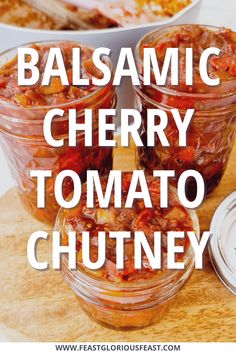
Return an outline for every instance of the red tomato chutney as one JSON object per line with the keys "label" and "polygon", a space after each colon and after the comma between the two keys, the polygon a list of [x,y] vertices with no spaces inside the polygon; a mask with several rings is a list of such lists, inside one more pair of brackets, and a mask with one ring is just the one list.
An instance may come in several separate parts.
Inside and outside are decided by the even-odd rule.
{"label": "red tomato chutney", "polygon": [[[77,270],[69,270],[66,257],[63,261],[62,270],[66,280],[77,294],[84,310],[94,319],[108,326],[119,328],[133,328],[146,326],[158,320],[165,314],[171,300],[188,278],[193,268],[194,258],[188,237],[177,241],[178,245],[184,246],[184,253],[177,255],[175,260],[185,263],[185,270],[167,270],[167,231],[192,231],[199,232],[196,214],[186,209],[180,204],[174,186],[169,189],[169,207],[165,209],[160,209],[160,187],[159,180],[147,175],[147,181],[153,206],[152,208],[146,208],[142,199],[135,200],[132,209],[124,207],[132,177],[132,173],[124,173],[122,177],[122,208],[114,208],[114,200],[112,196],[109,208],[105,209],[100,208],[96,198],[94,208],[86,208],[87,185],[84,183],[81,201],[77,207],[71,210],[60,209],[56,224],[56,230],[60,230],[63,245],[68,245],[68,231],[76,231],[77,239]],[[144,252],[142,256],[142,269],[136,269],[134,263],[134,231],[143,231],[152,250],[154,242],[154,231],[161,231],[162,243],[162,270],[153,270]],[[106,231],[106,260],[104,266],[97,270],[90,270],[83,265],[82,248],[82,231],[90,231],[90,260],[93,262],[97,261],[98,253],[98,231]],[[116,266],[116,241],[108,236],[110,231],[131,231],[131,238],[124,240],[124,268],[118,270]],[[104,176],[101,180],[103,193],[105,192],[108,178]]]}
{"label": "red tomato chutney", "polygon": [[[9,163],[13,177],[16,183],[20,197],[26,209],[38,219],[46,223],[54,224],[59,207],[54,196],[54,187],[55,179],[59,172],[69,169],[73,170],[79,174],[83,182],[87,169],[94,169],[99,170],[101,174],[106,173],[112,168],[112,148],[98,148],[98,108],[116,108],[116,95],[111,83],[103,87],[96,87],[91,84],[86,87],[67,86],[63,86],[59,77],[52,78],[48,86],[40,85],[47,60],[49,49],[53,47],[61,47],[69,82],[72,78],[72,47],[81,47],[81,70],[83,78],[100,77],[101,72],[95,69],[91,57],[94,49],[72,42],[53,42],[26,45],[26,47],[33,47],[38,51],[39,57],[38,67],[40,74],[40,78],[37,84],[32,87],[19,86],[17,82],[18,73],[16,56],[17,48],[7,51],[0,56],[0,116],[1,144]],[[71,107],[77,110],[77,123],[84,123],[84,109],[89,108],[94,110],[93,135],[93,147],[85,147],[84,132],[77,132],[77,147],[68,147],[68,111]],[[62,108],[65,112],[64,116],[53,119],[52,127],[52,135],[56,140],[64,138],[64,146],[55,148],[47,144],[43,132],[43,124],[46,113],[53,108]],[[30,170],[52,170],[53,178],[47,178],[46,187],[46,209],[37,209],[37,179],[30,177]],[[71,178],[65,178],[62,188],[64,199],[73,191],[73,184]],[[108,66],[113,70],[111,62],[108,58],[104,58]]]}
{"label": "red tomato chutney", "polygon": [[[141,39],[136,48],[136,59],[141,81],[142,81],[142,63],[143,47],[155,48],[159,65],[161,69],[167,48],[179,48],[179,86],[171,86],[170,75],[169,71],[165,87],[158,86],[154,83],[148,87],[143,84],[136,88],[136,107],[142,112],[143,125],[140,132],[144,146],[138,149],[138,165],[149,173],[156,169],[168,169],[175,170],[177,177],[186,170],[194,169],[200,172],[205,180],[206,192],[210,193],[219,183],[224,173],[235,138],[236,106],[236,33],[224,28],[206,27],[195,25],[180,25],[159,30],[151,33]],[[155,147],[147,147],[145,142],[147,141],[147,111],[151,108],[158,108],[166,111],[169,117],[169,124],[165,132],[170,143],[170,148],[162,147],[157,138]],[[178,147],[178,130],[169,112],[173,108],[178,108],[183,118],[187,109],[195,109],[195,113],[188,131],[187,147]],[[212,46],[220,49],[220,56],[213,55],[209,58],[208,73],[211,78],[220,78],[220,85],[210,87],[202,81],[199,70],[199,64],[201,55],[204,50]],[[193,85],[187,86],[185,82],[186,70],[185,48],[193,48]],[[189,180],[187,191],[190,198],[196,195],[196,186],[194,181]]]}

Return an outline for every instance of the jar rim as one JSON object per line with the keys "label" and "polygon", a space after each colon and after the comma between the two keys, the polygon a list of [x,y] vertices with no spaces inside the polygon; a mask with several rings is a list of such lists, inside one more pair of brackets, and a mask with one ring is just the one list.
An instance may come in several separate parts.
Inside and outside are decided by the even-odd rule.
{"label": "jar rim", "polygon": [[[167,105],[162,102],[156,101],[145,93],[138,87],[134,88],[136,94],[140,97],[141,97],[141,99],[146,101],[153,106],[155,106],[160,107],[166,111],[172,111],[170,110],[174,108],[171,106]],[[224,114],[230,112],[230,111],[235,112],[236,105],[236,101],[226,106],[222,105],[214,108],[214,117],[218,117],[218,118],[222,119],[222,114]],[[196,110],[195,114],[201,115],[203,117],[207,117],[209,118],[212,114],[212,110],[213,109],[210,108],[206,109],[194,109]],[[209,98],[211,100],[219,100],[219,96],[214,95],[211,96],[207,94],[206,93],[204,97],[202,94],[201,98],[207,102]],[[170,91],[166,93],[163,91],[161,91],[160,87],[152,84],[150,86],[162,93],[165,94],[175,96],[174,91]],[[227,99],[231,97],[231,96],[234,98],[236,91],[234,92],[228,93],[224,95],[220,95],[221,100],[222,99],[226,98]],[[186,110],[186,108],[178,108],[179,112],[184,114]],[[183,92],[179,92],[175,91],[177,92],[179,97],[181,98],[185,97],[185,93],[184,95],[180,94]],[[200,95],[195,94],[197,95],[193,97],[200,101]],[[191,95],[192,98],[193,94],[189,94]]]}
{"label": "jar rim", "polygon": [[[181,96],[181,97],[201,99],[205,99],[209,98],[210,99],[218,97],[216,96],[224,98],[236,93],[236,89],[233,91],[227,90],[217,95],[218,94],[214,92],[212,93],[193,93],[175,90],[175,89],[163,86],[159,86],[156,84],[151,83],[151,85],[150,86],[164,94],[170,95],[178,97]],[[190,25],[202,27],[213,31],[216,31],[222,28],[222,27],[208,25],[200,24],[179,24],[177,25],[173,25],[162,28],[156,29],[148,33],[141,37],[141,38],[136,45],[134,53],[135,53],[136,63],[137,61],[138,66],[143,64],[141,63],[143,63],[142,59],[140,55],[140,49],[142,42],[143,42],[150,37],[155,34],[160,34],[176,28],[176,29],[187,26],[192,26]],[[236,77],[235,79],[226,81],[227,82],[235,82],[236,84]],[[139,73],[140,77],[142,77],[141,73],[140,75]]]}
{"label": "jar rim", "polygon": [[[76,104],[82,104],[88,100],[93,99],[96,95],[104,90],[109,84],[103,86],[99,86],[93,91],[87,95],[83,97],[63,103],[54,105],[46,105],[26,107],[19,106],[5,100],[0,97],[0,104],[3,104],[7,108],[11,108],[15,110],[27,110],[27,112],[38,110],[47,110],[55,108],[60,108],[62,109],[70,106]],[[0,58],[6,55],[12,51],[16,50],[20,47],[25,47],[35,45],[41,45],[61,43],[71,44],[75,44],[81,47],[90,49],[95,50],[95,47],[86,45],[77,41],[69,40],[65,40],[45,40],[34,42],[29,42],[21,44],[22,45],[15,46],[0,53]],[[106,60],[106,63],[111,71],[113,77],[114,74],[114,69],[113,64],[111,60],[108,56],[104,55],[104,59]],[[112,78],[110,82],[112,82]]]}
{"label": "jar rim", "polygon": [[236,192],[233,192],[224,199],[216,210],[211,222],[211,238],[208,247],[210,258],[214,269],[219,278],[226,287],[236,296],[236,278],[235,269],[236,263],[233,264],[233,259],[231,251],[233,249],[234,251],[234,243],[232,242],[236,225]]}

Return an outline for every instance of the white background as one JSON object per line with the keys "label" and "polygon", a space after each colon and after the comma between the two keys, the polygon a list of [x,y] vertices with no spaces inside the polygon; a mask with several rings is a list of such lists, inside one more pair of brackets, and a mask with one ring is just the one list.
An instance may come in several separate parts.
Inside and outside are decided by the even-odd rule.
{"label": "white background", "polygon": [[[236,23],[235,19],[236,15],[236,0],[202,0],[200,4],[196,10],[192,10],[178,21],[178,23],[196,23],[208,25],[221,26],[228,27],[236,30]],[[16,37],[16,33],[9,31],[9,34],[6,34],[6,29],[0,28],[0,50],[2,50],[25,42],[25,36],[23,31],[17,31],[17,39]],[[13,182],[4,155],[0,147],[0,196],[6,192],[13,184]],[[121,36],[125,36],[125,32],[121,32]],[[121,37],[120,42],[121,43],[123,39]]]}

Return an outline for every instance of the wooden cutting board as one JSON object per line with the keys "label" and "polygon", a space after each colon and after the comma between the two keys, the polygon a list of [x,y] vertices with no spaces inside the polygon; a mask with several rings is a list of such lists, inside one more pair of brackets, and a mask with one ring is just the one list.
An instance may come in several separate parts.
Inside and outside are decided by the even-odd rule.
{"label": "wooden cutting board", "polygon": [[[204,270],[194,272],[187,284],[178,294],[168,314],[160,323],[138,331],[123,332],[110,330],[100,326],[90,320],[83,312],[73,291],[64,283],[60,272],[51,270],[44,272],[35,271],[29,266],[26,255],[27,240],[31,233],[40,229],[50,231],[47,227],[33,219],[23,208],[17,195],[16,189],[12,189],[0,199],[0,223],[1,227],[0,246],[0,340],[23,341],[118,341],[188,341],[236,341],[236,297],[225,288],[218,279],[212,268],[207,253],[205,257],[205,263]],[[225,197],[236,189],[236,144],[235,146],[227,170],[221,184],[198,211],[202,231],[208,229],[213,214],[216,208]],[[115,153],[115,168],[127,170],[135,168],[134,157],[134,146],[129,149],[119,148]],[[50,258],[51,251],[50,242],[41,242],[39,249],[42,259]]]}

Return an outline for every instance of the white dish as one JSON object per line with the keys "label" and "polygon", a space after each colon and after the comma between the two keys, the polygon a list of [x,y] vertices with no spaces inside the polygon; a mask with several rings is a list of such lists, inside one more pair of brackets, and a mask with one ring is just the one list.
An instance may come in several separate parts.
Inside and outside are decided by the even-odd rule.
{"label": "white dish", "polygon": [[[156,23],[152,23],[134,27],[126,28],[115,28],[100,30],[74,31],[60,31],[38,30],[7,25],[0,23],[0,52],[5,50],[25,43],[34,42],[45,40],[72,40],[87,44],[96,47],[109,47],[112,51],[112,58],[115,63],[121,47],[130,47],[134,48],[139,39],[144,35],[158,27],[169,25],[178,22],[181,18],[181,23],[189,22],[190,13],[193,21],[199,6],[196,6],[201,0],[192,0],[192,3],[170,19],[164,20]],[[133,90],[130,83],[130,80],[124,80],[122,85],[117,89],[119,98],[119,108],[133,108]]]}
{"label": "white dish", "polygon": [[10,29],[14,29],[18,31],[24,31],[22,32],[28,31],[36,33],[49,33],[53,32],[54,34],[59,35],[66,33],[70,35],[76,34],[89,36],[90,35],[99,34],[103,35],[109,33],[124,32],[132,30],[143,29],[143,28],[152,30],[153,27],[160,26],[166,26],[178,20],[182,16],[196,6],[201,0],[192,0],[192,3],[184,8],[175,15],[169,18],[162,18],[164,19],[157,22],[151,22],[147,24],[141,25],[135,25],[127,27],[118,27],[106,29],[78,30],[47,30],[33,29],[0,23],[0,28],[5,27]]}

